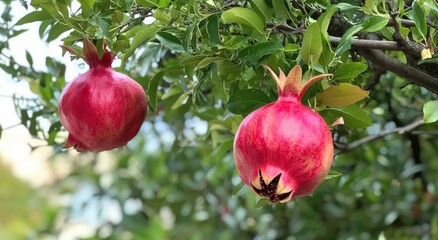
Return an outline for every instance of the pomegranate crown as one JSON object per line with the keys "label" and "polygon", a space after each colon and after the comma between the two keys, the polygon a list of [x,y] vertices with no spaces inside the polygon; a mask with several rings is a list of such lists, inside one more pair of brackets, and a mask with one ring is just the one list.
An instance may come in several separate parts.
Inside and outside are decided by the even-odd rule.
{"label": "pomegranate crown", "polygon": [[267,69],[270,73],[276,82],[277,86],[277,90],[280,97],[291,97],[289,96],[296,97],[299,101],[302,98],[307,90],[313,83],[326,77],[332,76],[332,74],[322,74],[315,76],[305,82],[303,86],[301,86],[302,76],[302,71],[301,66],[297,65],[291,69],[287,76],[283,72],[279,67],[279,76],[277,76],[271,68],[265,65],[263,66]]}
{"label": "pomegranate crown", "polygon": [[65,45],[61,45],[60,47],[66,51],[72,54],[85,60],[90,67],[90,68],[101,67],[107,68],[110,67],[115,56],[116,55],[107,50],[107,45],[106,40],[104,40],[103,47],[103,51],[102,56],[99,56],[98,51],[94,44],[88,39],[84,37],[83,44],[83,52],[82,54],[70,47]]}

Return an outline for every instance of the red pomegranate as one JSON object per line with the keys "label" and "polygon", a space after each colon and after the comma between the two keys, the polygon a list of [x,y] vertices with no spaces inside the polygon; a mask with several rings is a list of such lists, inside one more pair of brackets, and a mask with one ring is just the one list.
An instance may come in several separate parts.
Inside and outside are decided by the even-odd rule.
{"label": "red pomegranate", "polygon": [[84,39],[83,44],[83,56],[68,46],[60,46],[65,50],[84,59],[91,68],[83,74],[78,76],[65,87],[62,92],[59,105],[59,114],[61,123],[68,131],[69,135],[64,147],[68,148],[73,147],[79,151],[105,151],[124,146],[137,134],[145,118],[147,109],[147,98],[142,86],[129,77],[123,74],[114,71],[111,67],[112,62],[115,56],[106,49],[105,43],[101,58],[96,48],[88,39]]}
{"label": "red pomegranate", "polygon": [[332,136],[330,130],[322,118],[314,111],[301,103],[301,99],[308,88],[311,84],[331,74],[322,74],[309,79],[301,88],[301,80],[302,72],[300,66],[295,66],[289,73],[287,77],[281,70],[279,78],[268,66],[267,68],[275,79],[279,96],[277,101],[266,105],[249,114],[242,122],[237,132],[234,143],[234,157],[237,168],[242,181],[261,197],[266,198],[271,202],[286,202],[309,194],[322,182],[329,171],[333,160],[334,150]]}

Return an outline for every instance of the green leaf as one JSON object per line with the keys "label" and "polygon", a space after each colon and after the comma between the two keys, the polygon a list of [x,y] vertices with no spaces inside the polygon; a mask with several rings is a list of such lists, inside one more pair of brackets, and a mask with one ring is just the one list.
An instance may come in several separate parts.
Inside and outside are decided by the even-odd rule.
{"label": "green leaf", "polygon": [[222,57],[207,57],[203,59],[196,65],[195,70],[198,70],[203,68],[207,66],[211,63],[224,60],[226,59]]}
{"label": "green leaf", "polygon": [[210,16],[207,21],[207,33],[212,43],[217,44],[221,44],[221,41],[219,35],[219,18],[218,14],[213,14],[215,15]]}
{"label": "green leaf", "polygon": [[272,1],[272,5],[275,15],[278,17],[282,17],[280,18],[294,20],[292,10],[290,3],[290,1],[286,0],[274,0]]}
{"label": "green leaf", "polygon": [[[322,52],[318,61],[321,65],[325,67],[329,67],[333,61],[335,56],[335,55],[331,47],[331,45],[328,39],[328,34],[326,33],[321,33],[321,37],[323,48]],[[327,37],[323,36],[326,35]]]}
{"label": "green leaf", "polygon": [[422,59],[417,62],[417,66],[418,65],[425,63],[438,63],[438,54],[437,54],[431,58]]}
{"label": "green leaf", "polygon": [[257,89],[245,89],[243,90],[237,91],[233,94],[230,97],[227,104],[227,109],[231,112],[235,114],[240,114],[244,116],[257,109],[273,101],[270,98],[266,93],[261,90]]}
{"label": "green leaf", "polygon": [[27,62],[28,62],[30,67],[34,66],[33,65],[33,60],[31,55],[26,49],[26,56]]}
{"label": "green leaf", "polygon": [[369,67],[365,64],[360,62],[353,62],[349,63],[345,63],[340,65],[336,70],[334,74],[333,79],[340,81],[349,80],[356,78],[359,74],[363,73]]}
{"label": "green leaf", "polygon": [[347,106],[355,103],[363,99],[369,95],[368,91],[363,91],[360,87],[353,85],[345,83],[341,83],[341,84],[327,88],[322,92],[316,94],[316,98],[319,105],[323,106],[332,107],[338,107]]}
{"label": "green leaf", "polygon": [[148,88],[148,104],[152,111],[154,112],[156,111],[157,101],[158,100],[157,96],[157,92],[159,84],[164,75],[165,71],[161,71],[156,74],[155,75],[150,82]]}
{"label": "green leaf", "polygon": [[27,10],[28,9],[28,5],[26,1],[26,0],[19,0],[20,4]]}
{"label": "green leaf", "polygon": [[253,29],[257,33],[261,35],[265,34],[264,33],[264,29],[265,25],[263,19],[261,19],[259,15],[254,11],[253,10],[241,7],[236,7],[228,10],[222,13],[221,18],[223,22],[227,24],[234,23],[241,24],[245,26],[247,26]]}
{"label": "green leaf", "polygon": [[0,126],[0,137],[1,139],[3,129],[1,125]]}
{"label": "green leaf", "polygon": [[342,11],[343,11],[354,10],[352,9],[356,10],[360,9],[360,7],[352,5],[348,3],[339,3],[335,5],[337,6],[336,7],[340,9]]}
{"label": "green leaf", "polygon": [[367,32],[374,32],[378,31],[387,26],[389,19],[388,17],[376,16],[367,16],[362,24],[363,30]]}
{"label": "green leaf", "polygon": [[297,44],[295,44],[289,43],[285,45],[284,48],[284,52],[288,53],[291,52],[295,52],[300,50],[300,46]]}
{"label": "green leaf", "polygon": [[423,106],[424,120],[425,123],[432,123],[438,121],[438,100],[434,100],[436,101],[432,101],[428,102]]}
{"label": "green leaf", "polygon": [[351,48],[352,40],[352,38],[355,34],[363,29],[363,26],[361,25],[355,25],[347,30],[343,35],[341,38],[340,42],[337,47],[335,51],[335,55],[338,56],[342,54],[346,51]]}
{"label": "green leaf", "polygon": [[322,33],[327,32],[328,27],[331,19],[333,15],[337,10],[337,9],[336,5],[332,5],[317,19],[317,23],[319,26]]}
{"label": "green leaf", "polygon": [[158,7],[161,8],[165,8],[169,5],[170,1],[171,0],[159,0]]}
{"label": "green leaf", "polygon": [[232,194],[233,195],[238,196],[242,196],[249,190],[251,189],[245,184],[246,183],[241,182],[240,181],[238,185],[234,187]]}
{"label": "green leaf", "polygon": [[89,8],[93,7],[94,3],[94,0],[80,0],[78,1],[82,4],[86,4]]}
{"label": "green leaf", "polygon": [[197,24],[192,24],[186,28],[186,30],[183,34],[182,41],[182,45],[185,51],[190,52],[193,48],[193,50],[196,49],[197,45],[197,38],[198,28]]}
{"label": "green leaf", "polygon": [[271,54],[283,48],[282,44],[279,42],[262,42],[264,43],[259,43],[255,45],[247,47],[246,48],[241,50],[238,54],[238,58],[243,61],[249,62],[256,61],[263,57],[264,56]]}
{"label": "green leaf", "polygon": [[364,128],[368,126],[372,123],[371,119],[365,110],[361,108],[356,105],[350,105],[346,107],[334,108],[328,108],[324,109],[319,112],[326,122],[327,124],[331,124],[338,118],[343,116],[344,122],[346,127],[353,128]]}
{"label": "green leaf", "polygon": [[141,6],[152,8],[157,7],[159,6],[159,2],[158,4],[157,0],[136,0],[137,4],[139,4]]}
{"label": "green leaf", "polygon": [[199,62],[209,56],[205,55],[194,55],[183,59],[178,63],[180,64],[190,66],[195,66],[199,64]]}
{"label": "green leaf", "polygon": [[190,96],[186,93],[182,93],[171,107],[172,110],[175,110],[184,105],[187,104],[190,98]]}
{"label": "green leaf", "polygon": [[317,23],[312,23],[305,31],[301,50],[300,54],[302,59],[307,65],[312,66],[316,65],[321,54],[323,50],[323,45],[321,37],[321,32]]}
{"label": "green leaf", "polygon": [[328,174],[325,178],[325,180],[327,180],[335,178],[342,176],[342,173],[332,170],[330,170]]}
{"label": "green leaf", "polygon": [[264,198],[257,198],[255,207],[256,209],[260,209],[265,206],[269,206],[270,205],[270,201],[269,203],[268,199]]}
{"label": "green leaf", "polygon": [[148,26],[144,27],[139,31],[135,34],[130,46],[123,56],[122,59],[122,65],[124,65],[129,57],[132,55],[137,48],[153,36],[159,29],[158,27],[154,26]]}
{"label": "green leaf", "polygon": [[169,13],[164,9],[156,9],[153,14],[154,19],[155,18],[162,23],[162,24],[167,25],[171,22],[171,17]]}
{"label": "green leaf", "polygon": [[273,14],[273,9],[268,6],[265,1],[266,0],[250,0],[251,7],[261,16],[263,16],[265,20],[268,20],[272,18]]}
{"label": "green leaf", "polygon": [[412,10],[413,12],[412,17],[418,30],[423,37],[423,39],[426,39],[427,32],[427,28],[426,19],[425,15],[422,9],[417,1],[414,1],[412,4]]}
{"label": "green leaf", "polygon": [[72,29],[68,26],[60,22],[59,22],[54,25],[53,25],[48,34],[47,41],[49,42],[54,40],[60,36],[63,33]]}
{"label": "green leaf", "polygon": [[163,46],[171,50],[173,50],[179,52],[183,52],[184,50],[184,49],[179,38],[172,34],[168,32],[159,32],[155,34],[158,41],[159,40]]}
{"label": "green leaf", "polygon": [[50,19],[52,19],[52,17],[49,12],[43,11],[35,11],[27,14],[20,19],[19,19],[15,25],[20,25],[29,23],[37,21],[42,21]]}

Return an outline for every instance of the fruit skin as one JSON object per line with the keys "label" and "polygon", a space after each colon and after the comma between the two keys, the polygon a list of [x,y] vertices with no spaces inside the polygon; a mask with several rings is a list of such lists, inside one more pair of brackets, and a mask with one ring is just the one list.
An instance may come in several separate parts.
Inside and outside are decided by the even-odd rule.
{"label": "fruit skin", "polygon": [[309,194],[322,182],[329,171],[333,160],[334,149],[331,132],[324,120],[315,112],[301,103],[301,98],[309,86],[314,82],[329,75],[324,74],[311,79],[301,88],[301,69],[296,65],[286,77],[280,69],[280,77],[278,77],[268,68],[277,82],[279,97],[277,101],[266,105],[249,114],[242,122],[236,134],[234,145],[234,158],[240,176],[243,182],[250,187],[261,197],[266,198],[273,203],[278,202],[286,202]]}
{"label": "fruit skin", "polygon": [[84,39],[84,55],[79,54],[74,50],[66,46],[61,46],[66,50],[85,59],[91,68],[88,71],[77,77],[66,86],[63,90],[60,98],[59,109],[59,113],[61,124],[66,128],[69,133],[68,139],[64,146],[65,148],[73,147],[79,151],[105,151],[124,146],[137,134],[146,116],[147,106],[147,98],[142,86],[126,75],[116,72],[111,68],[111,64],[114,57],[105,47],[101,58],[98,56],[96,47],[88,40]]}

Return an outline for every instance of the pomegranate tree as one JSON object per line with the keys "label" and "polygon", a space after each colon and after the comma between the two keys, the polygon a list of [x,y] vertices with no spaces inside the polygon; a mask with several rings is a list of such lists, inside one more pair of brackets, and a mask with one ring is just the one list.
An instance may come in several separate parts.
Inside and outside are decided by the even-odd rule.
{"label": "pomegranate tree", "polygon": [[108,51],[105,43],[103,51],[101,56],[99,56],[97,49],[88,39],[84,39],[83,44],[83,55],[77,52],[73,49],[67,46],[60,46],[65,50],[85,60],[90,68],[83,74],[78,76],[65,87],[62,92],[59,105],[59,110],[60,122],[68,131],[69,135],[64,147],[68,148],[73,147],[79,151],[104,151],[124,146],[137,134],[145,118],[147,109],[147,98],[142,86],[126,75],[116,72],[110,67],[115,55]]}
{"label": "pomegranate tree", "polygon": [[254,192],[262,198],[266,198],[271,202],[286,202],[309,194],[324,180],[330,169],[333,159],[334,152],[332,136],[330,130],[322,118],[314,111],[301,103],[301,99],[308,88],[311,84],[331,74],[322,74],[309,79],[301,88],[301,80],[302,72],[300,66],[295,66],[289,73],[287,77],[281,70],[279,78],[269,67],[266,67],[276,81],[278,94],[278,100],[262,107],[249,114],[242,122],[237,132],[234,143],[234,158],[240,177],[245,184],[251,187]]}

